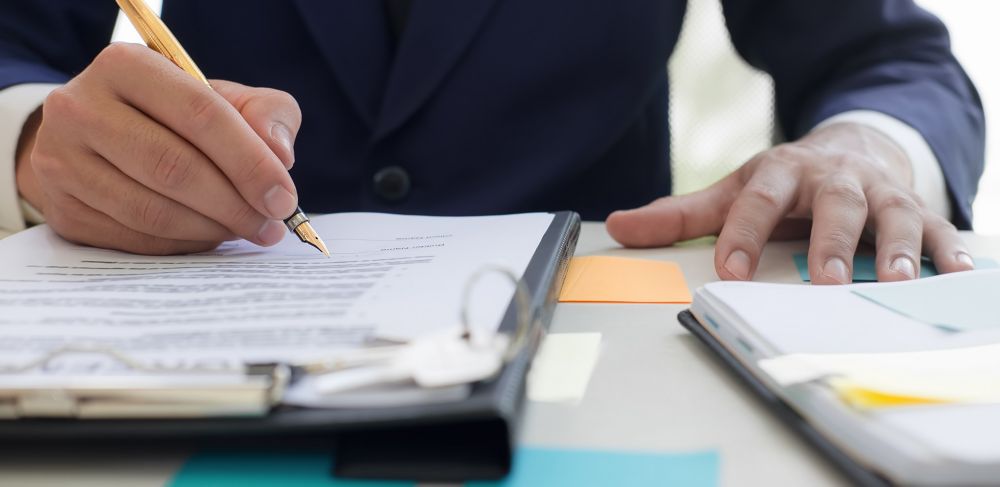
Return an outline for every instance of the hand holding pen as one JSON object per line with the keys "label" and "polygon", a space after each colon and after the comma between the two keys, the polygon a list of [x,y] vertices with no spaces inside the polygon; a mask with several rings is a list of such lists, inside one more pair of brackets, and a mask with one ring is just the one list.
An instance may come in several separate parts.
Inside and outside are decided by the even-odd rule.
{"label": "hand holding pen", "polygon": [[[144,254],[172,254],[204,251],[237,237],[268,247],[284,239],[287,218],[297,224],[299,238],[325,252],[325,248],[298,210],[296,190],[287,170],[294,164],[293,142],[302,118],[295,99],[283,92],[222,81],[207,82],[202,75],[144,46],[115,43],[104,50],[81,74],[53,92],[26,127],[18,152],[18,185],[24,198],[41,210],[54,231],[74,242]],[[161,41],[177,43],[166,29],[154,33]],[[136,27],[149,43],[150,27],[146,23]],[[121,0],[125,9],[140,2]]]}

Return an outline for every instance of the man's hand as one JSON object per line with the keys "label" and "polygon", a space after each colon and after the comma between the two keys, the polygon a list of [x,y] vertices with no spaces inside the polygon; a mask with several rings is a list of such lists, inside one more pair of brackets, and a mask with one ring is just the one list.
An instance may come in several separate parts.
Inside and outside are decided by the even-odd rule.
{"label": "man's hand", "polygon": [[17,153],[17,179],[20,195],[41,210],[54,230],[67,239],[83,244],[145,254],[173,254],[210,250],[223,241],[241,237],[263,246],[276,244],[287,233],[281,220],[291,215],[297,206],[296,190],[287,171],[294,161],[293,141],[302,120],[298,105],[290,95],[275,90],[252,88],[224,81],[213,81],[214,92],[145,46],[115,43],[104,50],[84,72],[48,96],[41,110],[27,122]]}
{"label": "man's hand", "polygon": [[662,246],[705,235],[718,235],[714,265],[720,278],[730,280],[751,280],[765,243],[771,238],[810,238],[808,261],[811,281],[818,284],[851,283],[853,255],[864,231],[875,235],[877,277],[882,282],[917,278],[922,251],[931,257],[940,272],[971,270],[974,264],[952,223],[926,209],[911,189],[911,166],[903,150],[877,130],[846,122],[817,130],[797,142],[781,145],[756,156],[737,171],[707,189],[687,195],[662,198],[637,209],[612,213],[606,222],[609,233],[622,244],[631,247]]}

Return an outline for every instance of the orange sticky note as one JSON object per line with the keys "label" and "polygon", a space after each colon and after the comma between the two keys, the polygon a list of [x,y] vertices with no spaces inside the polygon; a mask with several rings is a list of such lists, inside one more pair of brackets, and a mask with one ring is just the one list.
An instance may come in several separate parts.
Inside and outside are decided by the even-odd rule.
{"label": "orange sticky note", "polygon": [[560,302],[631,303],[685,304],[691,303],[692,298],[681,270],[676,263],[641,259],[600,256],[573,257],[570,263],[560,296]]}

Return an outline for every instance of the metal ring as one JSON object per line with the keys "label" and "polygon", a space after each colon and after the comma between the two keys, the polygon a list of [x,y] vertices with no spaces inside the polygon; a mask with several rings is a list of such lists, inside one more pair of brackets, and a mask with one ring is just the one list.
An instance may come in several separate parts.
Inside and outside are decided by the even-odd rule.
{"label": "metal ring", "polygon": [[289,230],[294,232],[297,227],[304,223],[309,221],[308,217],[304,213],[298,210],[294,214],[284,221],[285,225]]}
{"label": "metal ring", "polygon": [[504,357],[504,361],[507,362],[514,358],[526,344],[535,323],[531,316],[530,292],[526,284],[508,269],[494,266],[489,266],[479,270],[467,280],[463,293],[461,313],[461,322],[463,330],[463,338],[471,341],[474,330],[469,315],[471,304],[471,295],[477,283],[485,276],[492,273],[497,273],[507,277],[515,285],[514,302],[517,326]]}

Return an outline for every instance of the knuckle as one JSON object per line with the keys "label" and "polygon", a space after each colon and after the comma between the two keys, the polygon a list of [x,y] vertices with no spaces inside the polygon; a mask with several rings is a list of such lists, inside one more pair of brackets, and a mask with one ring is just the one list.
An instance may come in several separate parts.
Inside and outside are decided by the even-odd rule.
{"label": "knuckle", "polygon": [[784,209],[785,203],[780,191],[772,186],[760,183],[756,183],[746,187],[745,191],[748,196],[764,206],[765,210],[769,210],[774,212],[778,212]]}
{"label": "knuckle", "polygon": [[223,106],[218,97],[212,93],[199,90],[197,93],[193,94],[188,102],[188,109],[186,113],[190,114],[189,122],[192,129],[196,131],[201,131],[206,129],[213,125],[216,120],[223,112]]}
{"label": "knuckle", "polygon": [[60,158],[54,156],[49,152],[37,145],[30,154],[31,168],[39,178],[47,181],[58,182],[60,179],[60,175],[63,166]]}
{"label": "knuckle", "polygon": [[166,229],[172,228],[175,219],[174,214],[170,207],[161,200],[154,198],[144,198],[136,205],[135,216],[140,224],[143,228],[160,232]]}
{"label": "knuckle", "polygon": [[153,175],[154,179],[158,184],[167,189],[176,189],[185,187],[195,179],[195,166],[182,149],[174,146],[165,146],[160,149],[153,167]]}
{"label": "knuckle", "polygon": [[820,188],[818,196],[822,198],[826,198],[838,201],[845,205],[857,208],[867,209],[867,199],[861,189],[857,186],[850,183],[838,181],[826,184]]}
{"label": "knuckle", "polygon": [[64,85],[51,91],[45,99],[43,103],[43,119],[63,119],[74,116],[81,112],[80,102],[68,86]]}
{"label": "knuckle", "polygon": [[238,205],[235,209],[230,212],[225,226],[239,235],[244,236],[252,236],[253,232],[256,232],[262,222],[262,219],[254,208],[247,204],[243,203]]}
{"label": "knuckle", "polygon": [[912,239],[901,236],[895,236],[883,243],[884,248],[888,249],[892,249],[893,253],[911,256],[917,255],[918,242],[916,242]]}
{"label": "knuckle", "polygon": [[140,55],[140,49],[146,49],[141,46],[129,43],[116,42],[110,44],[101,51],[95,58],[92,64],[99,69],[111,68],[123,65],[129,65],[136,57]]}
{"label": "knuckle", "polygon": [[781,161],[783,163],[795,164],[801,156],[801,149],[800,149],[792,144],[785,144],[776,146],[765,152],[769,160],[773,162]]}
{"label": "knuckle", "polygon": [[829,254],[846,256],[852,254],[857,240],[854,236],[850,235],[846,230],[840,229],[830,229],[823,237],[822,241],[824,246]]}
{"label": "knuckle", "polygon": [[265,153],[260,155],[253,163],[246,165],[244,170],[238,175],[236,183],[242,188],[248,186],[258,185],[263,187],[266,180],[272,177],[273,170],[277,164],[270,153]]}
{"label": "knuckle", "polygon": [[263,89],[259,98],[262,101],[266,101],[269,105],[287,107],[293,107],[298,108],[297,102],[293,96],[286,92],[274,89]]}
{"label": "knuckle", "polygon": [[888,191],[881,196],[880,206],[884,209],[903,210],[916,213],[921,209],[916,199],[904,191],[896,189]]}
{"label": "knuckle", "polygon": [[739,242],[742,246],[746,246],[755,249],[759,249],[763,248],[765,242],[761,234],[751,221],[743,219],[735,219],[729,227],[729,235],[732,240]]}
{"label": "knuckle", "polygon": [[247,100],[240,111],[246,116],[255,118],[264,121],[273,119],[277,113],[281,115],[279,119],[295,131],[301,122],[301,110],[295,98],[288,93],[280,90],[262,88],[256,95]]}

